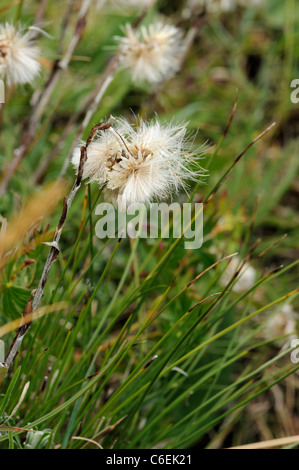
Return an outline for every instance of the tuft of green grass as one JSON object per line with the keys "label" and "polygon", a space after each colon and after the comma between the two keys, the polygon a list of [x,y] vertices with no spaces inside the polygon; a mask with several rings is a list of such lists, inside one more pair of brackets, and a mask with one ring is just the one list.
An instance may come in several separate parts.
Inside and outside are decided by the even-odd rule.
{"label": "tuft of green grass", "polygon": [[[293,0],[282,2],[271,0],[259,8],[240,9],[232,15],[206,16],[198,31],[179,74],[158,89],[132,83],[127,71],[117,72],[81,136],[87,138],[92,127],[112,115],[123,115],[132,122],[134,113],[150,118],[157,112],[162,120],[188,121],[190,132],[195,132],[195,143],[212,143],[201,164],[210,171],[204,181],[193,186],[189,196],[182,196],[181,201],[204,201],[204,244],[197,250],[184,250],[183,238],[100,240],[95,236],[95,207],[103,198],[96,185],[81,187],[69,208],[60,241],[58,257],[51,267],[40,304],[45,313],[32,320],[16,359],[10,368],[4,365],[4,358],[16,334],[3,328],[13,320],[21,320],[14,328],[24,325],[24,309],[39,284],[53,238],[61,216],[62,200],[42,219],[36,218],[17,236],[7,257],[0,247],[1,272],[0,291],[0,343],[0,448],[103,448],[107,449],[188,448],[211,448],[237,446],[296,434],[298,406],[297,397],[298,365],[292,363],[288,336],[266,338],[268,322],[287,303],[298,309],[298,109],[290,100],[290,81],[298,76],[298,13]],[[8,231],[14,218],[24,214],[29,198],[40,201],[47,184],[58,180],[84,118],[84,104],[113,55],[113,36],[120,33],[120,25],[138,20],[137,15],[124,16],[122,12],[97,11],[92,5],[81,39],[67,68],[62,74],[40,119],[33,139],[0,201],[1,226]],[[48,64],[36,84],[36,89],[43,90],[56,59],[61,57],[73,34],[80,2],[76,2],[71,13],[64,4],[61,18],[57,22],[57,11],[62,11],[61,1],[48,2],[44,15],[45,30],[53,37],[40,36],[39,43]],[[33,90],[25,86],[16,89],[3,109],[0,150],[0,170],[4,176],[22,139],[32,108],[30,102]],[[18,20],[32,25],[38,12],[37,2],[20,2],[0,9],[1,22]],[[170,9],[170,20],[188,30],[191,22],[183,16],[183,1],[173,5],[161,0],[140,21],[147,24]],[[256,282],[240,293],[236,287],[245,264],[255,268]],[[66,168],[64,194],[76,178],[69,164]],[[276,393],[285,398],[286,408],[282,416]],[[266,410],[260,418],[255,420],[255,409]],[[230,266],[238,258],[237,270],[231,275]],[[276,126],[263,133],[275,120]]]}

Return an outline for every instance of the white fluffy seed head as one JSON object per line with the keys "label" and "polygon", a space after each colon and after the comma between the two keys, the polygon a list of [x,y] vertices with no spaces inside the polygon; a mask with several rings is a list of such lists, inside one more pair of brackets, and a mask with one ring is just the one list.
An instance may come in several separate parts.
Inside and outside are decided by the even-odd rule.
{"label": "white fluffy seed head", "polygon": [[180,67],[184,46],[183,34],[181,30],[175,26],[160,22],[151,24],[147,27],[141,26],[138,30],[134,31],[128,23],[124,29],[125,37],[116,36],[115,39],[119,42],[120,64],[121,68],[125,68],[130,69],[133,81],[145,81],[154,84],[161,82],[175,75]]}
{"label": "white fluffy seed head", "polygon": [[[204,173],[195,158],[195,153],[190,150],[190,145],[186,140],[186,125],[161,125],[157,119],[149,124],[143,121],[134,129],[125,119],[119,119],[113,123],[111,128],[100,133],[96,139],[88,146],[87,157],[84,167],[83,177],[90,182],[96,181],[104,189],[105,199],[124,211],[131,204],[136,202],[147,204],[151,202],[170,198],[173,193],[177,193],[181,188],[188,189],[187,180],[198,180]],[[80,147],[74,150],[72,161],[74,167],[78,169],[80,158]],[[202,148],[196,155],[203,153]]]}
{"label": "white fluffy seed head", "polygon": [[[264,333],[265,338],[269,340],[279,336],[285,335],[289,335],[296,330],[296,319],[297,315],[290,304],[285,304],[278,313],[271,317],[269,321],[265,324]],[[285,343],[285,339],[280,339],[282,340],[277,340],[277,344],[281,346]]]}
{"label": "white fluffy seed head", "polygon": [[22,29],[17,29],[14,25],[7,23],[0,25],[0,76],[5,79],[8,85],[31,83],[40,72],[39,53],[39,48],[34,45],[32,38],[32,32],[28,30],[25,34]]}

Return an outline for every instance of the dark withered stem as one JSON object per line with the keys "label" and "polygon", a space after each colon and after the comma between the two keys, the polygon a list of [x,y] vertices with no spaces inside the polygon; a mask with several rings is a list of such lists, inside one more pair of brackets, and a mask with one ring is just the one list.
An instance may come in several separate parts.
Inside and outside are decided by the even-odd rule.
{"label": "dark withered stem", "polygon": [[57,59],[54,63],[51,74],[42,93],[39,94],[33,107],[33,110],[26,127],[24,136],[20,146],[15,150],[13,159],[0,185],[0,198],[5,193],[12,178],[20,163],[27,153],[29,147],[33,139],[41,117],[45,109],[48,104],[54,90],[63,71],[67,69],[69,62],[74,51],[82,37],[86,23],[86,19],[91,0],[82,0],[80,10],[75,28],[74,34],[62,59],[62,60]]}
{"label": "dark withered stem", "polygon": [[[111,124],[102,122],[91,128],[89,136],[85,145],[81,146],[81,152],[79,168],[75,182],[68,197],[63,199],[63,209],[54,236],[53,241],[45,244],[51,247],[49,254],[44,267],[42,275],[37,288],[33,293],[24,310],[21,316],[25,317],[29,314],[33,313],[37,308],[44,292],[45,286],[47,282],[52,263],[56,260],[59,254],[59,242],[66,219],[74,198],[81,185],[85,162],[87,158],[87,150],[94,136],[100,131],[108,129]],[[12,365],[25,336],[30,326],[30,321],[19,328],[7,354],[5,361],[5,365],[9,367]]]}

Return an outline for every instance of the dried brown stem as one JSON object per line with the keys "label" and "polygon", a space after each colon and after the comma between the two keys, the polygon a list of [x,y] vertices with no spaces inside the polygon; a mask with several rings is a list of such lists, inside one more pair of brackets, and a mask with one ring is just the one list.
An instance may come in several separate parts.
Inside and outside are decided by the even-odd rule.
{"label": "dried brown stem", "polygon": [[[119,64],[119,55],[117,52],[109,61],[105,69],[99,78],[94,88],[90,93],[79,111],[70,118],[63,132],[62,136],[46,158],[41,161],[34,175],[33,180],[36,183],[40,183],[47,169],[58,153],[64,140],[69,136],[82,116],[84,117],[77,131],[74,139],[74,143],[64,162],[62,169],[59,175],[60,179],[64,177],[70,162],[74,149],[78,144],[82,136],[84,130],[90,121],[105,93],[110,84],[113,80]],[[147,8],[137,19],[132,26],[133,29],[136,29],[142,21],[148,10]],[[150,8],[155,4],[156,0],[153,1],[149,8]]]}
{"label": "dried brown stem", "polygon": [[68,47],[61,61],[56,59],[52,71],[43,91],[37,99],[31,115],[21,144],[14,152],[14,158],[3,179],[0,186],[0,198],[5,193],[12,178],[21,161],[26,155],[28,147],[33,139],[40,119],[49,101],[62,73],[67,69],[69,62],[74,51],[81,39],[86,22],[87,13],[91,3],[91,0],[82,0],[81,7],[75,29],[74,35],[70,42]]}
{"label": "dried brown stem", "polygon": [[64,162],[62,169],[59,175],[59,179],[64,177],[72,157],[73,151],[75,146],[77,146],[79,141],[82,136],[83,132],[96,110],[105,92],[112,81],[116,70],[118,65],[118,55],[115,55],[108,65],[106,69],[100,78],[96,86],[91,93],[88,98],[84,106],[86,112],[85,116],[76,133],[73,146],[72,147]]}
{"label": "dried brown stem", "polygon": [[[59,254],[59,248],[58,246],[66,218],[75,196],[81,185],[84,167],[85,162],[87,158],[87,150],[93,138],[98,131],[104,130],[109,128],[111,124],[109,123],[99,123],[91,129],[89,136],[85,145],[81,146],[81,154],[79,167],[76,180],[69,194],[68,198],[64,198],[62,213],[52,242],[46,244],[51,247],[51,249],[47,258],[39,284],[37,289],[33,294],[27,304],[22,314],[25,318],[27,314],[32,314],[37,308],[44,292],[45,287],[52,264],[57,258]],[[30,323],[27,323],[19,328],[6,357],[5,364],[7,367],[11,366],[18,352],[18,350],[22,343],[26,333],[30,327]]]}
{"label": "dried brown stem", "polygon": [[41,0],[36,16],[34,25],[40,25],[43,21],[45,14],[46,7],[48,2],[48,0]]}

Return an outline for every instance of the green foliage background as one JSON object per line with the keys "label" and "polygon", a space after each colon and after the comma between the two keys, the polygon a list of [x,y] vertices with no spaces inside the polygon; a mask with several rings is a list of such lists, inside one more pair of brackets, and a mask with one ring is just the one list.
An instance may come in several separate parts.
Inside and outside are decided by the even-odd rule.
{"label": "green foliage background", "polygon": [[[101,198],[97,185],[91,185],[88,194],[82,186],[69,212],[60,243],[60,255],[52,267],[41,305],[66,300],[68,307],[33,322],[15,362],[1,382],[0,413],[3,425],[0,429],[0,447],[5,448],[44,447],[80,448],[101,446],[105,448],[148,448],[225,447],[298,433],[298,366],[290,362],[290,348],[280,349],[275,339],[265,340],[266,322],[288,302],[298,309],[298,297],[289,293],[298,288],[298,252],[299,246],[298,187],[298,106],[290,101],[290,82],[299,76],[299,10],[295,0],[268,0],[260,7],[239,8],[232,14],[206,17],[199,29],[180,73],[159,88],[132,83],[128,71],[118,72],[84,133],[86,139],[92,126],[110,116],[123,116],[133,123],[134,113],[150,120],[157,113],[162,121],[186,122],[198,145],[208,142],[211,146],[201,163],[209,172],[194,196],[199,201],[207,197],[234,160],[250,142],[272,122],[277,122],[275,128],[245,154],[204,210],[204,244],[199,250],[185,250],[178,240],[99,240],[94,235],[95,216],[92,208]],[[40,123],[36,141],[18,168],[5,195],[0,200],[0,214],[9,220],[25,206],[29,196],[38,197],[43,186],[57,179],[81,121],[76,122],[72,133],[61,142],[61,135],[68,121],[79,109],[116,49],[114,36],[121,33],[120,26],[135,20],[137,16],[127,11],[98,10],[92,5],[82,39],[69,66],[63,74]],[[20,243],[22,250],[8,262],[2,271],[0,315],[1,325],[20,317],[33,289],[37,287],[49,249],[41,241],[51,241],[61,213],[60,203],[51,216],[41,222]],[[24,123],[30,114],[30,101],[34,88],[25,85],[15,89],[3,112],[0,151],[0,168],[3,175],[21,138]],[[43,28],[52,38],[41,35],[38,40],[47,65],[33,87],[42,89],[57,56],[62,20],[68,7],[68,1],[47,1]],[[233,279],[224,288],[219,280],[227,265],[227,260],[210,269],[191,285],[190,281],[223,257],[237,252],[241,261],[249,255],[257,274],[257,283],[245,293],[232,291]],[[185,2],[161,0],[145,16],[143,23],[148,24],[161,14],[188,31],[193,21],[182,17]],[[31,26],[41,2],[26,0],[21,7],[0,0],[1,22],[14,20],[19,10],[21,22]],[[40,162],[47,157],[59,141],[60,146],[38,185],[33,177]],[[72,37],[80,2],[74,6],[63,44],[64,49]],[[238,106],[227,135],[221,140],[238,94]],[[28,380],[30,384],[26,395],[13,417],[9,418]],[[65,195],[75,179],[73,168],[68,166]],[[41,440],[12,426],[42,431]],[[6,352],[14,336],[13,332],[2,337]],[[283,413],[278,404],[278,392],[283,396]],[[91,438],[97,444],[77,439],[73,437]],[[87,210],[83,211],[85,194],[88,198]],[[252,254],[250,249],[258,240],[259,244]],[[159,356],[147,367],[143,368],[155,355]],[[287,232],[287,237],[275,244]]]}

